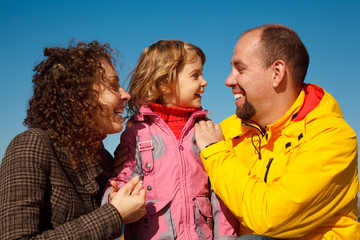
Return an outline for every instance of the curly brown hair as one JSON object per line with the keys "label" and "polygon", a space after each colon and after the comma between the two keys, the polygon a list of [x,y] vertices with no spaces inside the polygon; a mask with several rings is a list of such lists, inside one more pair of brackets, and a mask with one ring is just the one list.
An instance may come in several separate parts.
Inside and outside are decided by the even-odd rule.
{"label": "curly brown hair", "polygon": [[165,104],[164,93],[170,89],[174,90],[178,75],[182,70],[185,65],[191,62],[195,62],[199,57],[201,60],[204,66],[206,59],[204,52],[199,47],[187,42],[179,40],[161,40],[144,49],[135,68],[130,74],[130,80],[128,88],[128,91],[131,96],[130,100],[127,103],[128,109],[128,113],[130,116],[139,112],[139,106],[142,104],[146,104],[152,102],[164,105]]}
{"label": "curly brown hair", "polygon": [[34,74],[33,78],[34,92],[29,102],[29,106],[24,124],[29,127],[40,128],[46,131],[49,135],[54,147],[64,149],[69,155],[70,161],[75,169],[82,160],[93,161],[99,157],[99,150],[103,147],[102,141],[106,136],[98,130],[98,117],[104,114],[102,105],[98,102],[99,93],[94,89],[94,85],[102,82],[106,82],[105,71],[102,66],[101,62],[106,62],[115,68],[115,59],[114,55],[118,52],[110,48],[109,44],[101,44],[96,41],[88,43],[70,41],[68,48],[52,47],[54,48],[45,48],[44,53],[45,59],[34,68]]}

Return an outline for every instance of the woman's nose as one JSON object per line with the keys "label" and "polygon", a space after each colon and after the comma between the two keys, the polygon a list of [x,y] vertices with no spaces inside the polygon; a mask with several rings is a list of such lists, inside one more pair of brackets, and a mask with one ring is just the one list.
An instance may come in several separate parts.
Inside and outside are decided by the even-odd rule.
{"label": "woman's nose", "polygon": [[120,86],[119,92],[120,90],[120,98],[125,102],[129,101],[131,97],[129,93],[122,88]]}

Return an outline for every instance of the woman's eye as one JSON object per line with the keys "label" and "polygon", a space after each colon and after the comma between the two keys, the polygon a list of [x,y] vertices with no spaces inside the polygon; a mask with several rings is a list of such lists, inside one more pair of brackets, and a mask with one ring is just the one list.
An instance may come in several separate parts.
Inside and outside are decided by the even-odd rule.
{"label": "woman's eye", "polygon": [[118,83],[113,83],[115,84],[111,84],[110,86],[112,90],[117,91],[119,90],[120,86]]}

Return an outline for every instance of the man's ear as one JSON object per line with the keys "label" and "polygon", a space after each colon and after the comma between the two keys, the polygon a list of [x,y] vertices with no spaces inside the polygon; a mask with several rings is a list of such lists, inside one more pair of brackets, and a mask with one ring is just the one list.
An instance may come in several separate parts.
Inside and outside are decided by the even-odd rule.
{"label": "man's ear", "polygon": [[273,73],[272,84],[274,88],[277,88],[283,80],[285,76],[286,70],[286,65],[284,61],[282,60],[276,60],[272,65],[273,69]]}

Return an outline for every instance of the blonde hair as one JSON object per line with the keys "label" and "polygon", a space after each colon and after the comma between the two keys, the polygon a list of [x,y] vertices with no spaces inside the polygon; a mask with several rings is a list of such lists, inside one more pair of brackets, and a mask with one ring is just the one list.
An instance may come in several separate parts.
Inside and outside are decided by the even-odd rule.
{"label": "blonde hair", "polygon": [[161,40],[144,49],[135,68],[130,74],[130,80],[128,90],[131,97],[127,104],[130,115],[139,113],[139,105],[146,104],[152,102],[165,105],[164,96],[165,91],[174,90],[174,89],[178,75],[186,64],[196,61],[199,56],[204,66],[206,58],[202,50],[198,47],[190,43],[178,40]]}

